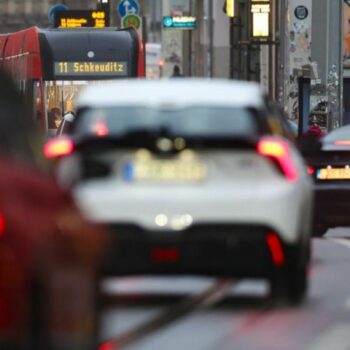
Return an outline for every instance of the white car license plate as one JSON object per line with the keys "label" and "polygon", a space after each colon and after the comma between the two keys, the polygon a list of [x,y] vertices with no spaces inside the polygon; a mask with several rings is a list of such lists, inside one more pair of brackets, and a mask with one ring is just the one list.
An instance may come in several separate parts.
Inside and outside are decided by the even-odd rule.
{"label": "white car license plate", "polygon": [[129,181],[140,181],[163,182],[197,182],[205,179],[207,175],[207,169],[206,165],[199,161],[195,160],[169,160],[151,159],[149,160],[137,160],[128,162],[125,166],[124,171],[124,178]]}

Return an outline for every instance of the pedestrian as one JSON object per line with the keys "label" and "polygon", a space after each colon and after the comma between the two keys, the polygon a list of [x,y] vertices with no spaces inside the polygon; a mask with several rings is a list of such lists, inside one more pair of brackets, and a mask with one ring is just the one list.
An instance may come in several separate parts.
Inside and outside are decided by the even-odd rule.
{"label": "pedestrian", "polygon": [[61,122],[62,118],[62,114],[60,108],[56,107],[54,107],[50,110],[49,115],[49,128],[52,129],[57,129],[59,126]]}
{"label": "pedestrian", "polygon": [[174,65],[173,70],[172,76],[170,77],[183,77],[182,73],[181,75],[180,67],[178,65]]}
{"label": "pedestrian", "polygon": [[326,135],[325,134],[325,133],[320,127],[317,123],[312,123],[311,125],[305,134],[306,136],[310,136],[318,139]]}

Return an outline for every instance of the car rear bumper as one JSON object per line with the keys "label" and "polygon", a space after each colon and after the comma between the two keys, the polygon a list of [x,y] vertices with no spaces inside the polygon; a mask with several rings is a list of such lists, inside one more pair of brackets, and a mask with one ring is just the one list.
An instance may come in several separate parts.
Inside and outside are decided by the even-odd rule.
{"label": "car rear bumper", "polygon": [[181,215],[190,215],[194,224],[207,223],[231,223],[248,225],[262,225],[273,228],[278,232],[283,240],[291,244],[297,242],[303,232],[307,232],[311,221],[312,188],[288,183],[284,181],[274,182],[270,181],[256,189],[243,184],[240,189],[221,186],[218,190],[212,185],[208,190],[203,184],[203,188],[181,187],[168,189],[157,186],[141,187],[117,188],[117,182],[114,187],[104,184],[81,187],[77,188],[75,194],[77,202],[85,215],[95,222],[103,224],[108,223],[119,223],[123,222],[130,223],[152,230],[159,228],[155,223],[155,218],[161,214],[169,217],[166,229],[172,229],[171,224],[173,217]]}
{"label": "car rear bumper", "polygon": [[314,225],[317,226],[333,227],[340,226],[350,226],[350,182],[348,186],[324,185],[316,185],[315,191],[314,216]]}
{"label": "car rear bumper", "polygon": [[[215,275],[245,277],[267,277],[278,267],[286,267],[274,264],[271,251],[265,237],[273,232],[269,227],[240,225],[196,225],[185,231],[147,231],[137,226],[127,225],[110,225],[111,243],[110,248],[106,256],[104,271],[105,275],[150,274],[184,274]],[[295,247],[284,243],[277,237],[286,261],[295,253]]]}

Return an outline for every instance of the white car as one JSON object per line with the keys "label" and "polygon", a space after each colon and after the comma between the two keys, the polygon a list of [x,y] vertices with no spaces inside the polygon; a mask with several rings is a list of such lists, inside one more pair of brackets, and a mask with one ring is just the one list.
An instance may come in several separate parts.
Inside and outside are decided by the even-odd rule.
{"label": "white car", "polygon": [[309,261],[310,237],[310,224],[312,213],[312,183],[302,159],[292,141],[284,138],[280,117],[273,114],[259,85],[254,83],[199,79],[171,79],[158,81],[137,80],[112,82],[87,88],[76,101],[77,115],[70,135],[53,140],[46,145],[45,153],[48,158],[60,157],[57,168],[58,177],[62,183],[72,186],[77,200],[85,214],[97,222],[107,224],[112,236],[111,250],[106,263],[106,274],[196,274],[265,277],[270,280],[273,293],[286,296],[290,302],[301,302],[307,288],[307,268]]}

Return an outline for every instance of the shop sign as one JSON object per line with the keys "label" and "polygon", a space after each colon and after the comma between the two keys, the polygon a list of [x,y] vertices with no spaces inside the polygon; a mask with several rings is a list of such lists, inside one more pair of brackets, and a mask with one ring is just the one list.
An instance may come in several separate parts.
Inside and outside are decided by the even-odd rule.
{"label": "shop sign", "polygon": [[192,16],[165,16],[167,17],[163,17],[163,26],[164,28],[185,29],[192,29],[196,28],[197,22],[196,17]]}

